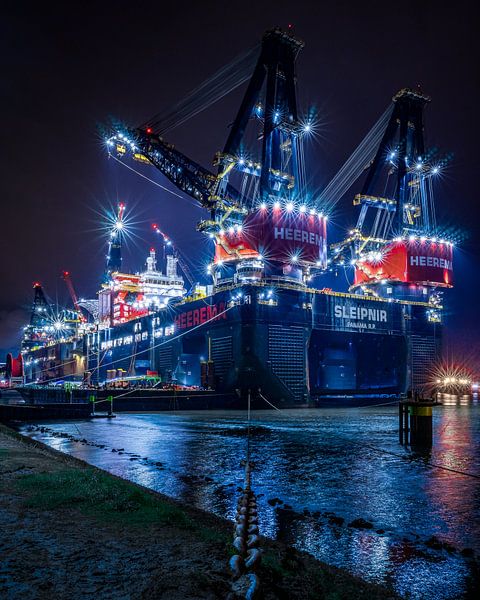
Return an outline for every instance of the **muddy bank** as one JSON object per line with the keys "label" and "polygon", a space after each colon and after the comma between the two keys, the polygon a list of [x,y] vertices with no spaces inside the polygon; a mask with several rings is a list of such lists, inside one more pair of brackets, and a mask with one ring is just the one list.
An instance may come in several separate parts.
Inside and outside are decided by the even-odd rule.
{"label": "muddy bank", "polygon": [[[165,599],[224,598],[231,588],[226,564],[231,552],[232,526],[229,522],[195,509],[191,509],[149,490],[122,480],[22,436],[0,425],[0,556],[0,597],[5,598],[65,598],[127,599],[160,598]],[[393,598],[394,594],[356,578],[341,570],[329,567],[304,554],[277,543],[265,541],[263,565],[259,573],[265,598]]]}

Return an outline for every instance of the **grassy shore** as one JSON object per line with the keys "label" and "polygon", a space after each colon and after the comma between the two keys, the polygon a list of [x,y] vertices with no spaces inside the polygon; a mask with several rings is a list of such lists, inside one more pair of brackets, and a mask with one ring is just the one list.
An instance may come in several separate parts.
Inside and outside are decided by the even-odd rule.
{"label": "grassy shore", "polygon": [[[227,564],[232,549],[232,523],[123,480],[22,436],[0,424],[0,557],[0,598],[97,599],[161,599],[225,598],[231,588]],[[310,556],[267,539],[263,541],[264,556],[259,574],[265,598],[306,599],[383,599],[396,597],[393,593],[317,561]]]}

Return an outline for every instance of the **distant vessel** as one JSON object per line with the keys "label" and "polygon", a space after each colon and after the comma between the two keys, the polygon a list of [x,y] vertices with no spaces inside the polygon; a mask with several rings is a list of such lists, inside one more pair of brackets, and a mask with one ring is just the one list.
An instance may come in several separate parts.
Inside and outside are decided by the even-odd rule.
{"label": "distant vessel", "polygon": [[[158,270],[155,249],[150,250],[145,272],[134,275],[122,272],[121,251],[125,233],[124,208],[121,204],[110,235],[106,273],[98,304],[89,300],[92,317],[67,338],[43,336],[46,320],[37,292],[31,323],[26,329],[22,353],[25,384],[80,380],[89,385],[142,375],[214,392],[221,408],[244,406],[248,394],[260,408],[362,404],[392,400],[427,383],[430,366],[440,357],[442,332],[442,290],[453,286],[453,243],[437,232],[433,207],[433,180],[447,161],[423,145],[423,111],[429,99],[418,90],[403,89],[323,193],[314,193],[307,182],[305,158],[308,138],[315,134],[315,119],[297,115],[295,60],[303,44],[290,33],[275,29],[266,32],[247,89],[224,148],[216,157],[217,174],[208,171],[163,140],[162,132],[193,113],[191,94],[172,111],[156,116],[136,130],[117,125],[106,140],[109,153],[123,165],[129,156],[145,165],[153,165],[173,184],[209,212],[197,228],[209,238],[212,248],[207,271],[210,281],[203,286],[194,283],[188,293],[176,269],[180,255],[163,235],[165,272]],[[328,213],[369,166],[362,187],[353,200],[359,211],[357,224],[342,241],[327,247]],[[212,78],[218,91],[220,73],[230,90],[244,81],[249,54]],[[200,86],[196,100],[196,112],[213,99]],[[344,290],[331,281],[335,273],[353,278]],[[161,397],[158,386],[141,394]],[[188,266],[180,264],[183,274],[188,277]]]}

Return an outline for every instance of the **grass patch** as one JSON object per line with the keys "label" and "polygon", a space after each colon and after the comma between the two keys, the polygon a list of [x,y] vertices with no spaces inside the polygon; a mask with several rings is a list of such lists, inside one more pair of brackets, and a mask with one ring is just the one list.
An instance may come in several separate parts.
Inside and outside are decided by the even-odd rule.
{"label": "grass patch", "polygon": [[262,554],[262,566],[267,570],[271,572],[276,576],[281,578],[292,574],[292,572],[282,563],[283,561],[277,557],[275,553],[271,550],[268,550]]}
{"label": "grass patch", "polygon": [[210,543],[223,543],[227,544],[231,542],[232,536],[224,531],[219,531],[211,528],[205,527],[200,527],[198,530],[198,536],[203,542]]}
{"label": "grass patch", "polygon": [[62,508],[76,508],[95,517],[110,521],[122,521],[134,525],[166,524],[186,529],[196,529],[195,523],[183,510],[137,488],[128,483],[114,478],[92,469],[67,469],[51,473],[24,475],[17,480],[18,488],[28,494],[25,503],[26,507],[47,510]]}

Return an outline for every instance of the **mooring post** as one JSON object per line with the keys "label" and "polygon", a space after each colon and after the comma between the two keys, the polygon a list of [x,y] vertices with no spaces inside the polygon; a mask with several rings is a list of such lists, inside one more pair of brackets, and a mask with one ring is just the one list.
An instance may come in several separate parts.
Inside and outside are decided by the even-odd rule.
{"label": "mooring post", "polygon": [[414,400],[408,399],[399,403],[399,440],[401,444],[422,447],[431,447],[433,442],[433,407],[441,404],[432,399],[420,399],[417,394]]}
{"label": "mooring post", "polygon": [[399,443],[403,445],[404,441],[404,430],[403,421],[404,417],[403,414],[404,406],[402,402],[399,402],[398,408],[399,410]]}
{"label": "mooring post", "polygon": [[109,395],[107,399],[110,403],[110,407],[108,411],[108,416],[112,416],[113,414],[113,395]]}
{"label": "mooring post", "polygon": [[407,444],[409,443],[409,421],[408,404],[405,404],[403,409],[404,415],[404,443]]}
{"label": "mooring post", "polygon": [[92,416],[96,415],[95,414],[95,397],[94,395],[90,395],[90,401],[92,405]]}
{"label": "mooring post", "polygon": [[420,403],[419,401],[418,406],[410,406],[412,427],[410,439],[411,445],[426,447],[431,447],[433,442],[433,403]]}

